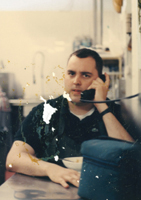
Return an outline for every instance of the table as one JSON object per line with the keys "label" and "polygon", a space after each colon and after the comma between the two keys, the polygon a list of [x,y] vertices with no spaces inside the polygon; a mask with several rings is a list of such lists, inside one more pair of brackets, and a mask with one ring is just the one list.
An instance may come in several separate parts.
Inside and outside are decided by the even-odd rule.
{"label": "table", "polygon": [[39,199],[37,200],[47,199],[45,200],[52,199],[56,200],[59,199],[69,199],[74,200],[72,199],[80,200],[82,199],[77,195],[78,188],[75,187],[71,185],[70,186],[68,189],[63,188],[60,184],[57,184],[50,181],[47,177],[43,178],[27,176],[22,174],[15,174],[4,183],[0,188],[0,200],[26,200]]}

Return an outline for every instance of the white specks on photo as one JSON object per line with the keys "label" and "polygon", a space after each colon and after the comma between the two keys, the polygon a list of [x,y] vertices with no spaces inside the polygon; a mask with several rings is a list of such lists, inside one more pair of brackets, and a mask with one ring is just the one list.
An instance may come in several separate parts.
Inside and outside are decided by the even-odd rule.
{"label": "white specks on photo", "polygon": [[69,95],[66,91],[64,91],[63,96],[65,98],[69,101],[71,101],[71,99]]}
{"label": "white specks on photo", "polygon": [[12,164],[9,164],[9,168],[12,168]]}
{"label": "white specks on photo", "polygon": [[59,156],[57,155],[55,156],[54,157],[55,161],[58,161],[59,160]]}
{"label": "white specks on photo", "polygon": [[40,100],[44,101],[46,104],[46,100],[41,96],[40,95]]}
{"label": "white specks on photo", "polygon": [[95,178],[99,179],[99,176],[97,175],[96,174]]}
{"label": "white specks on photo", "polygon": [[52,76],[55,77],[55,73],[53,72],[52,71]]}
{"label": "white specks on photo", "polygon": [[53,133],[55,129],[53,126],[52,129]]}
{"label": "white specks on photo", "polygon": [[58,109],[53,107],[49,104],[44,103],[46,104],[44,104],[43,117],[43,121],[47,124],[51,123],[50,122],[51,117],[57,110]]}
{"label": "white specks on photo", "polygon": [[49,99],[54,99],[53,95],[49,95]]}
{"label": "white specks on photo", "polygon": [[65,147],[62,147],[62,149],[65,149]]}

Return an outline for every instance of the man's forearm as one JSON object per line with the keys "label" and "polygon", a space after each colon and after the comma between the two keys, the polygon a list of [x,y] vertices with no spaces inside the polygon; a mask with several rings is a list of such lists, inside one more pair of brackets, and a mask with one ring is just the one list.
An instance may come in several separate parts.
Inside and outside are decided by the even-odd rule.
{"label": "man's forearm", "polygon": [[133,142],[134,141],[132,137],[130,135],[124,128],[112,113],[108,112],[110,113],[108,113],[103,116],[103,120],[105,124],[106,129],[109,136],[115,138],[129,141]]}
{"label": "man's forearm", "polygon": [[53,164],[40,160],[34,156],[28,153],[24,152],[23,152],[16,155],[15,153],[12,157],[12,155],[8,155],[6,163],[6,166],[7,170],[16,172],[21,173],[28,175],[35,176],[48,176],[48,168],[52,166],[50,165],[54,165]]}
{"label": "man's forearm", "polygon": [[[102,120],[103,119],[107,132],[109,137],[111,137],[115,138],[129,141],[133,142],[134,141],[132,137],[130,135],[124,128],[116,118],[111,112],[109,112],[102,116]],[[105,104],[100,104],[102,105],[98,105],[97,108],[99,112],[100,113],[107,109],[109,107]]]}
{"label": "man's forearm", "polygon": [[43,161],[39,159],[34,156],[35,153],[33,148],[27,144],[21,141],[16,141],[12,146],[12,147],[7,157],[6,162],[6,166],[7,170],[16,172],[32,176],[48,176],[52,181],[60,184],[64,187],[66,188],[69,187],[68,183],[66,182],[69,182],[77,187],[79,186],[79,182],[80,176],[79,172],[76,171],[71,169],[67,169],[62,167],[58,165]]}

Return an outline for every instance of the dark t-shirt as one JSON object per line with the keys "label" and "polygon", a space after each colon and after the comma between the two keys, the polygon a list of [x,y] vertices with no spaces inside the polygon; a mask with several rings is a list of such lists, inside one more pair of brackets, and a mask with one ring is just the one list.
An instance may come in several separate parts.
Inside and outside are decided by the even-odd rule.
{"label": "dark t-shirt", "polygon": [[[97,138],[102,135],[107,135],[107,133],[103,122],[97,110],[96,110],[89,116],[81,120],[70,112],[68,106],[67,100],[61,96],[55,99],[51,100],[47,102],[53,107],[57,108],[57,110],[52,116],[49,124],[47,124],[43,121],[43,117],[44,103],[42,103],[35,107],[24,120],[16,134],[14,140],[20,140],[25,142],[29,144],[35,151],[37,157],[47,161],[53,161],[56,154],[61,158],[73,156],[80,156],[80,149],[82,142],[88,140]],[[124,122],[120,113],[120,106],[113,103],[108,105],[110,106],[112,112],[128,131],[130,126]]]}

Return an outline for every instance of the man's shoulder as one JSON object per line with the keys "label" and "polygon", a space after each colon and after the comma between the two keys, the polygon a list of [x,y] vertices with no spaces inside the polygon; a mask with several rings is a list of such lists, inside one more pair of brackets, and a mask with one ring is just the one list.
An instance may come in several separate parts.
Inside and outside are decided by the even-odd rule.
{"label": "man's shoulder", "polygon": [[[64,99],[62,95],[58,97],[57,97],[54,99],[50,99],[46,100],[46,103],[49,104],[54,107],[59,104],[61,104],[63,99]],[[43,102],[39,104],[32,109],[34,110],[43,110],[44,104],[44,102]]]}
{"label": "man's shoulder", "polygon": [[[42,119],[44,111],[44,105],[45,103],[43,102],[39,104],[33,108],[27,116],[24,121],[26,122],[24,123],[28,123],[32,124],[34,123],[36,124],[41,122],[42,124]],[[61,103],[63,99],[63,98],[64,97],[60,96],[54,99],[47,100],[47,104],[50,104],[52,107],[57,108],[57,112],[55,112],[55,115],[52,115],[56,117],[57,114],[57,117],[60,110],[59,107],[60,109],[61,107]],[[60,104],[60,107],[59,106]]]}
{"label": "man's shoulder", "polygon": [[[44,104],[46,103],[43,102],[34,107],[32,109],[28,115],[27,118],[28,116],[28,118],[33,116],[36,117],[37,116],[38,117],[43,114],[44,108]],[[49,104],[53,107],[54,107],[58,108],[59,106],[60,105],[61,105],[63,98],[63,96],[60,96],[54,99],[47,100],[47,104]]]}
{"label": "man's shoulder", "polygon": [[64,101],[63,95],[60,96],[55,98],[56,99],[51,99],[47,100],[47,104],[48,102],[51,106],[55,107],[62,104],[63,99]]}

